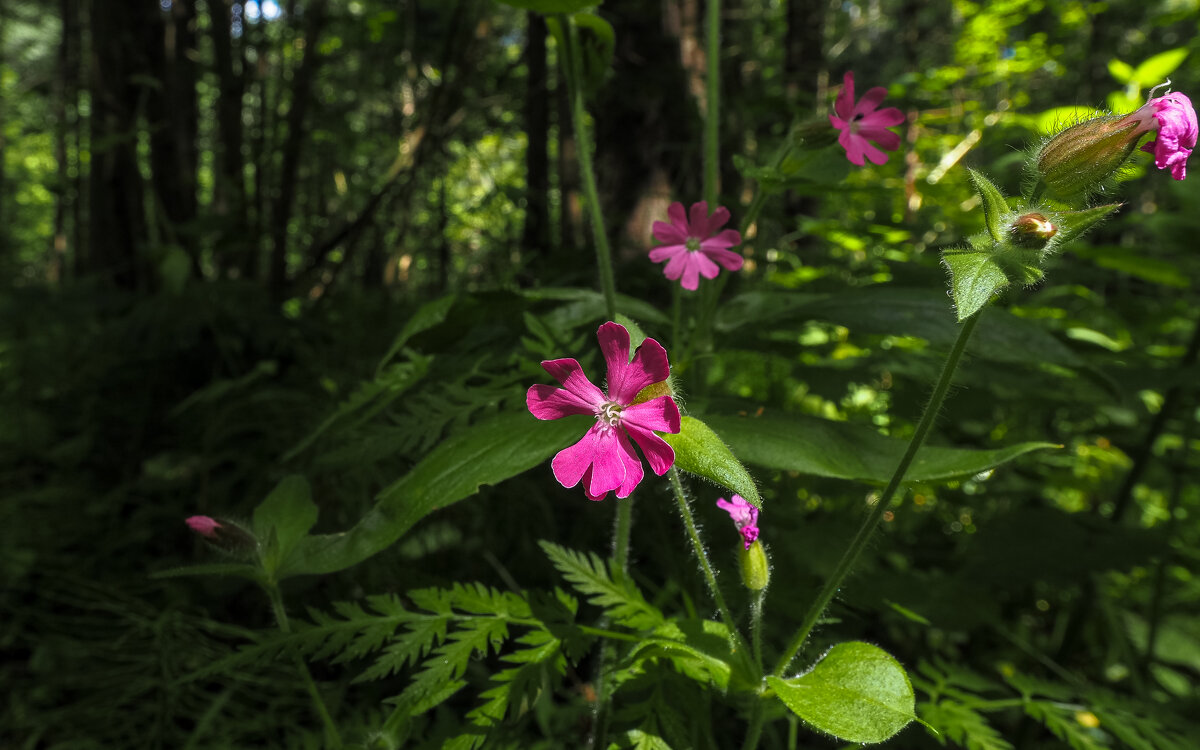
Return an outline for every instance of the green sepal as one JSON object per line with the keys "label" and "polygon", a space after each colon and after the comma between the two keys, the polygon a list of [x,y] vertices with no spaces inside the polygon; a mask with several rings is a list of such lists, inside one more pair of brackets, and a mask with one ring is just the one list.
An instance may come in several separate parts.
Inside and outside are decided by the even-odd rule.
{"label": "green sepal", "polygon": [[684,416],[681,421],[681,431],[677,434],[661,434],[662,438],[675,450],[675,467],[682,470],[710,480],[738,494],[754,506],[761,509],[762,502],[754,481],[750,474],[719,437],[705,424],[696,418]]}
{"label": "green sepal", "polygon": [[1000,242],[1004,240],[1004,232],[1002,220],[1009,210],[1006,199],[996,186],[981,173],[973,169],[968,169],[973,184],[980,197],[984,211],[987,230],[995,242]]}
{"label": "green sepal", "polygon": [[786,680],[772,676],[767,678],[768,684],[785,706],[811,726],[845,741],[859,743],[879,743],[891,738],[916,718],[913,688],[904,669],[892,656],[875,646],[861,642],[848,642],[832,647],[812,670],[801,676]]}

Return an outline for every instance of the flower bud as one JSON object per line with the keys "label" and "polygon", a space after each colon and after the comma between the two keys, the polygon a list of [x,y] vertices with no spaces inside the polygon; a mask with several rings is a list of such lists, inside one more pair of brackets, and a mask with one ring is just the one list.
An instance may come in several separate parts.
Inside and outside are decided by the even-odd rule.
{"label": "flower bud", "polygon": [[756,540],[747,547],[739,549],[739,564],[742,580],[746,588],[752,591],[760,591],[768,586],[770,575],[770,566],[763,546],[760,541]]}
{"label": "flower bud", "polygon": [[1043,214],[1034,212],[1022,215],[1009,224],[1008,233],[1013,243],[1021,247],[1034,248],[1043,248],[1058,232],[1058,228]]}
{"label": "flower bud", "polygon": [[1138,119],[1127,116],[1100,116],[1069,127],[1053,137],[1042,146],[1033,160],[1035,175],[1050,191],[1064,198],[1083,196],[1094,190],[1123,165],[1135,148],[1143,131]]}
{"label": "flower bud", "polygon": [[224,551],[240,557],[249,557],[255,552],[258,544],[257,540],[252,534],[233,522],[223,519],[218,520],[207,516],[191,516],[184,520],[187,526],[211,544]]}

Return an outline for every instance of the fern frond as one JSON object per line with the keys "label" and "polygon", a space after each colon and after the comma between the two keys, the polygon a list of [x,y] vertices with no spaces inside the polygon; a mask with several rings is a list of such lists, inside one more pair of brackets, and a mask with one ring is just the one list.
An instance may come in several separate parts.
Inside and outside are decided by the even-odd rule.
{"label": "fern frond", "polygon": [[943,746],[947,738],[968,750],[1013,750],[1013,746],[1002,737],[994,728],[990,726],[982,715],[970,707],[953,700],[942,700],[936,703],[927,702],[920,705],[921,718],[939,732],[937,738]]}
{"label": "fern frond", "polygon": [[667,620],[660,611],[648,603],[632,579],[616,566],[609,564],[593,553],[583,553],[567,549],[543,540],[538,543],[554,565],[579,592],[588,597],[589,602],[604,609],[607,615],[616,623],[634,630],[652,630],[664,624]]}

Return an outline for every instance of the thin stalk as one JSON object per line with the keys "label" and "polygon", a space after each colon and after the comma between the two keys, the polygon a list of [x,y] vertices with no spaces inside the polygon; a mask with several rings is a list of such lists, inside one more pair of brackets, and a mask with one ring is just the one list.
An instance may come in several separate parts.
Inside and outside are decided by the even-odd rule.
{"label": "thin stalk", "polygon": [[865,519],[828,580],[810,607],[794,637],[778,663],[774,672],[775,676],[782,676],[803,645],[818,620],[862,554],[894,496],[915,456],[922,445],[949,390],[955,371],[979,317],[978,311],[963,322],[956,340],[908,446],[889,482]]}
{"label": "thin stalk", "polygon": [[686,532],[700,565],[710,592],[717,606],[722,619],[730,633],[730,637],[744,647],[743,640],[735,625],[734,621],[720,589],[706,551],[698,531],[680,480],[677,468],[672,467],[669,473],[670,480],[676,499],[680,514],[684,522]]}
{"label": "thin stalk", "polygon": [[585,118],[586,112],[583,99],[580,48],[577,29],[569,17],[559,14],[558,19],[564,32],[563,36],[567,43],[565,52],[566,64],[563,68],[566,76],[569,99],[571,103],[572,121],[577,147],[577,154],[584,197],[592,227],[601,286],[605,301],[607,317],[611,320],[616,316],[616,288],[610,248],[608,242],[593,169],[592,146]]}
{"label": "thin stalk", "polygon": [[[294,660],[303,682],[312,700],[314,707],[324,726],[327,746],[338,749],[343,747],[339,732],[332,718],[304,660],[299,655],[295,655]],[[281,592],[277,584],[263,584],[270,600],[279,631],[286,634],[291,632],[290,623],[283,604]]]}
{"label": "thin stalk", "polygon": [[[591,748],[607,748],[607,730],[610,717],[610,702],[606,684],[606,675],[614,659],[614,645],[607,639],[601,641],[599,657],[593,682],[597,697],[593,714]],[[632,521],[632,498],[616,499],[617,507],[613,528],[612,547],[612,558],[622,572],[627,571]],[[608,623],[607,616],[600,621],[601,628],[605,628]]]}
{"label": "thin stalk", "polygon": [[742,750],[756,750],[762,732],[764,713],[764,701],[760,698],[756,697],[752,712],[750,723],[742,746]]}
{"label": "thin stalk", "polygon": [[710,210],[714,209],[718,203],[719,189],[719,156],[720,96],[720,23],[721,5],[720,0],[707,0],[707,38],[706,42],[707,62],[707,86],[705,116],[705,161],[704,194]]}
{"label": "thin stalk", "polygon": [[[756,593],[752,601],[750,613],[751,619],[751,635],[753,655],[757,671],[761,674],[763,670],[762,641],[762,630],[763,608],[766,592],[765,588]],[[764,723],[764,705],[760,696],[756,701],[743,745],[743,750],[756,750]]]}

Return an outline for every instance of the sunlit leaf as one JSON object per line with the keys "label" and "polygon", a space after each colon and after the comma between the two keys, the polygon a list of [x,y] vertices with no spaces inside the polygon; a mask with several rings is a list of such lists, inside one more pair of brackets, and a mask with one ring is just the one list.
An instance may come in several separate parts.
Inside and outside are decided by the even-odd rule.
{"label": "sunlit leaf", "polygon": [[761,499],[753,479],[741,463],[709,426],[695,418],[685,415],[682,419],[680,433],[661,435],[675,451],[675,466],[682,470],[710,480],[740,495],[751,504],[761,508]]}
{"label": "sunlit leaf", "polygon": [[810,672],[789,680],[768,676],[768,683],[785,705],[812,727],[849,742],[880,743],[892,737],[916,718],[914,693],[905,670],[894,658],[878,647],[863,642],[848,642],[833,647]]}

